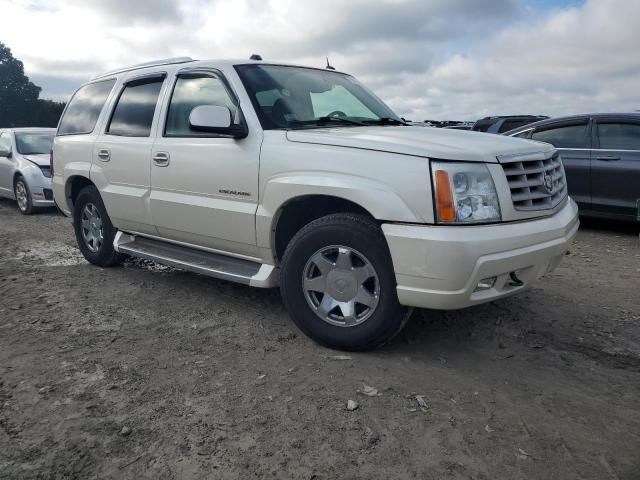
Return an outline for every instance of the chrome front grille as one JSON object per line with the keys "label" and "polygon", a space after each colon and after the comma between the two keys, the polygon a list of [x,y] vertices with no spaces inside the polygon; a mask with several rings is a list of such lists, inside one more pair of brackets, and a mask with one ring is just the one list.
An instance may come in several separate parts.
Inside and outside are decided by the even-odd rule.
{"label": "chrome front grille", "polygon": [[498,157],[503,168],[510,188],[513,205],[516,210],[530,211],[554,208],[566,197],[567,193],[565,174],[559,154],[557,152],[552,155],[534,154]]}

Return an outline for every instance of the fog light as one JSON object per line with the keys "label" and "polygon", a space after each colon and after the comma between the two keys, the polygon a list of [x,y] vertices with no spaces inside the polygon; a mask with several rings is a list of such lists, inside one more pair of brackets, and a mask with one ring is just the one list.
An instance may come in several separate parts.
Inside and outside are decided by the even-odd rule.
{"label": "fog light", "polygon": [[479,291],[488,290],[494,287],[497,280],[497,277],[491,277],[479,281],[475,290],[476,292]]}

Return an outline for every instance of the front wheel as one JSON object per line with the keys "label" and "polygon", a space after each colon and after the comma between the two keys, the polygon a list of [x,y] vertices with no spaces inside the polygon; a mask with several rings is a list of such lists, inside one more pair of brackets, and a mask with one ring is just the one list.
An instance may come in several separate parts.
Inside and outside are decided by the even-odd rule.
{"label": "front wheel", "polygon": [[369,350],[384,344],[400,331],[406,318],[406,310],[398,303],[394,270],[386,242],[378,225],[367,217],[353,214],[334,214],[313,221],[296,234],[287,247],[281,266],[281,291],[285,305],[291,316],[300,329],[317,342],[331,348],[356,351]]}
{"label": "front wheel", "polygon": [[14,192],[18,208],[21,213],[25,215],[30,215],[34,212],[35,208],[33,206],[30,190],[24,178],[20,176],[16,181],[14,187]]}
{"label": "front wheel", "polygon": [[108,267],[121,263],[125,256],[115,251],[113,243],[116,231],[111,222],[103,202],[97,189],[93,186],[86,186],[79,194],[74,205],[74,229],[78,245],[83,255],[90,263],[103,267]]}

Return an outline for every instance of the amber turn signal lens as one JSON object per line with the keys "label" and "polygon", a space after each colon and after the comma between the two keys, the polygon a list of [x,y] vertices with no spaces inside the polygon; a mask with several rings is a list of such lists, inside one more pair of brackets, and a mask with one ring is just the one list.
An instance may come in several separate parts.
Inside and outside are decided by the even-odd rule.
{"label": "amber turn signal lens", "polygon": [[436,207],[438,220],[446,222],[455,221],[456,219],[456,211],[454,203],[454,199],[451,187],[451,184],[448,172],[443,170],[437,170],[435,173]]}

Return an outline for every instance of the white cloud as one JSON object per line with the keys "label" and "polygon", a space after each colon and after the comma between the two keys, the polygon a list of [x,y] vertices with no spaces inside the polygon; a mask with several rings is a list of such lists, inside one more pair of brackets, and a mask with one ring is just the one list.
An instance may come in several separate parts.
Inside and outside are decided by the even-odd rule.
{"label": "white cloud", "polygon": [[188,55],[198,58],[245,57],[258,52],[268,59],[323,65],[327,55],[335,66],[358,76],[401,114],[413,119],[436,118],[474,119],[487,114],[538,113],[554,115],[596,110],[632,110],[640,108],[637,80],[640,69],[640,56],[635,52],[640,39],[640,3],[623,0],[588,0],[583,6],[545,11],[528,7],[527,0],[377,0],[336,0],[314,1],[284,0],[89,0],[82,2],[67,0],[0,0],[3,21],[2,40],[25,62],[26,72],[42,83],[44,95],[64,96],[64,88],[102,71],[155,58]]}

